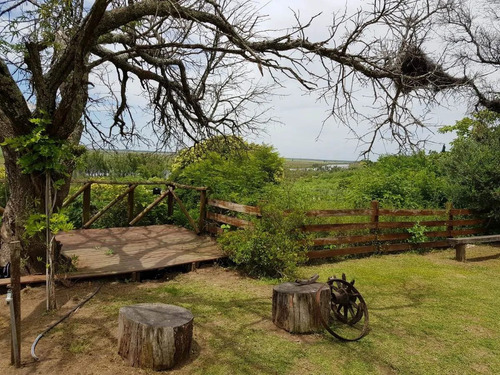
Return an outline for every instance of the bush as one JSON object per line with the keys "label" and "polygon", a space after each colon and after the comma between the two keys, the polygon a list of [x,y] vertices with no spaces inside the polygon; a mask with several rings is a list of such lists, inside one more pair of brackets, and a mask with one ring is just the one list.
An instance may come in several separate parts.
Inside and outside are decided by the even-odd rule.
{"label": "bush", "polygon": [[448,179],[448,194],[456,207],[469,208],[484,212],[492,221],[492,225],[497,228],[500,226],[500,115],[487,111],[483,111],[474,114],[471,118],[465,118],[459,121],[454,126],[444,127],[444,132],[453,130],[457,132],[457,139],[453,140],[451,151],[446,153],[444,164]]}
{"label": "bush", "polygon": [[300,227],[304,222],[304,215],[297,212],[292,212],[286,215],[274,206],[267,206],[262,209],[263,217],[255,220],[254,227],[243,230],[227,231],[218,239],[228,257],[250,275],[276,278],[289,279],[294,276],[298,265],[307,260],[306,254],[308,247],[307,235],[300,231]]}
{"label": "bush", "polygon": [[[183,184],[208,187],[210,191],[210,197],[232,201],[244,204],[254,205],[258,203],[267,185],[278,183],[282,179],[284,161],[270,146],[247,143],[236,137],[216,137],[201,143],[192,148],[181,151],[174,161],[172,168],[171,180]],[[199,194],[193,191],[187,192],[182,191],[181,200],[191,207],[199,201]]]}

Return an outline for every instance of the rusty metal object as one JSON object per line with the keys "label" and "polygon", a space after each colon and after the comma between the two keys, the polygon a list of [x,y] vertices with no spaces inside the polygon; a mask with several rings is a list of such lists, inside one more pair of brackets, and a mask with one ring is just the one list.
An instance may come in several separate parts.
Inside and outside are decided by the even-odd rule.
{"label": "rusty metal object", "polygon": [[[369,331],[369,318],[367,306],[362,296],[354,286],[354,279],[350,282],[347,281],[345,274],[342,274],[341,280],[335,276],[329,278],[327,284],[331,291],[331,307],[330,318],[328,322],[320,315],[319,300],[320,291],[327,286],[319,289],[316,295],[316,311],[319,319],[326,330],[333,336],[342,341],[356,341],[367,335]],[[337,321],[345,326],[335,329],[343,333],[335,332],[334,326]]]}
{"label": "rusty metal object", "polygon": [[295,280],[295,284],[300,285],[308,285],[313,284],[318,280],[319,276],[320,275],[316,274],[307,279],[297,279]]}

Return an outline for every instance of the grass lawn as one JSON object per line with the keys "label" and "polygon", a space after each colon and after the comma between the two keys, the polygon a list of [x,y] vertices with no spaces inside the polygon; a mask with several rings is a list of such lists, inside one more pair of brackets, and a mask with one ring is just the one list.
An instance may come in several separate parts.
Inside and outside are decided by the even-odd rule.
{"label": "grass lawn", "polygon": [[276,328],[271,321],[271,302],[272,288],[276,281],[250,279],[230,270],[218,267],[201,269],[187,274],[170,275],[168,280],[133,283],[118,282],[106,284],[98,295],[68,320],[60,325],[38,344],[37,353],[41,360],[38,364],[30,359],[29,348],[35,336],[96,287],[97,283],[82,282],[67,288],[58,288],[61,309],[54,314],[44,314],[44,287],[28,288],[23,291],[23,368],[16,371],[8,366],[8,312],[4,302],[0,307],[0,374],[146,374],[151,372],[128,367],[117,354],[117,325],[118,311],[121,306],[143,302],[160,302],[180,305],[191,310],[195,316],[194,343],[190,361],[170,372],[174,374],[460,374],[500,374],[500,247],[477,246],[468,250],[469,262],[460,263],[453,260],[454,252],[450,250],[423,254],[405,254],[380,256],[304,266],[300,269],[301,277],[308,277],[318,272],[322,281],[334,274],[346,273],[349,279],[356,278],[356,285],[367,301],[372,331],[360,342],[342,343],[327,334],[293,335]]}

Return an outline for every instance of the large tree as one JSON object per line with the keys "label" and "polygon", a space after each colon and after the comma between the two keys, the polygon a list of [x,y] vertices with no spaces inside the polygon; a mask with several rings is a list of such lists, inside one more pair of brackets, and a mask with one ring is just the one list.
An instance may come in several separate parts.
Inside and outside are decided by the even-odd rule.
{"label": "large tree", "polygon": [[[333,114],[349,125],[349,118],[372,124],[372,136],[368,141],[368,151],[377,137],[389,135],[401,144],[411,143],[413,131],[424,125],[422,114],[413,110],[418,102],[432,103],[450,89],[461,87],[489,109],[499,111],[499,101],[494,91],[482,86],[481,78],[468,70],[470,65],[498,64],[498,53],[486,54],[483,50],[495,51],[484,32],[474,26],[474,19],[454,1],[378,0],[351,15],[341,12],[333,16],[324,37],[315,40],[307,34],[314,27],[315,17],[304,22],[296,14],[296,24],[281,32],[265,29],[253,4],[247,1],[215,0],[0,0],[0,137],[11,194],[4,213],[1,231],[2,245],[0,255],[2,264],[8,259],[11,239],[23,239],[22,255],[31,271],[45,266],[36,258],[44,255],[43,241],[32,239],[30,244],[22,235],[25,221],[30,214],[42,210],[45,176],[39,171],[25,171],[19,161],[26,150],[7,145],[4,141],[32,134],[35,126],[43,125],[41,137],[75,153],[83,132],[111,143],[118,138],[149,137],[151,132],[141,133],[130,108],[130,88],[139,89],[148,101],[151,118],[150,125],[160,142],[189,139],[195,142],[213,135],[251,131],[265,119],[259,110],[269,89],[255,83],[255,70],[276,85],[285,77],[295,80],[306,90],[317,89],[319,94],[331,100]],[[366,84],[370,86],[376,113],[367,118],[356,105],[355,91]],[[63,187],[53,193],[56,210],[67,193],[73,164],[67,160],[64,173],[54,177],[65,181]],[[448,35],[454,48],[438,47],[446,33],[438,33],[445,26],[454,28],[456,32]],[[98,105],[114,111],[107,123],[95,110]]]}

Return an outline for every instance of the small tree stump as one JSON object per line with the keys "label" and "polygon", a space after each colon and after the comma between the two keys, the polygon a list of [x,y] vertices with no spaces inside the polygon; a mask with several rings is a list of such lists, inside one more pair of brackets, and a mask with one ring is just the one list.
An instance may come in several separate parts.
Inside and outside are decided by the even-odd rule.
{"label": "small tree stump", "polygon": [[304,285],[289,282],[278,285],[273,288],[272,309],[272,319],[275,325],[292,333],[309,333],[324,330],[316,311],[316,294],[319,289],[323,287],[320,293],[320,308],[321,314],[327,322],[329,318],[331,292],[327,284],[321,283],[316,283]]}
{"label": "small tree stump", "polygon": [[146,303],[123,307],[119,310],[119,326],[118,330],[119,346],[118,352],[131,366],[159,370],[165,370],[171,368],[181,361],[189,357],[193,330],[193,314],[188,310],[178,306],[155,303]]}

